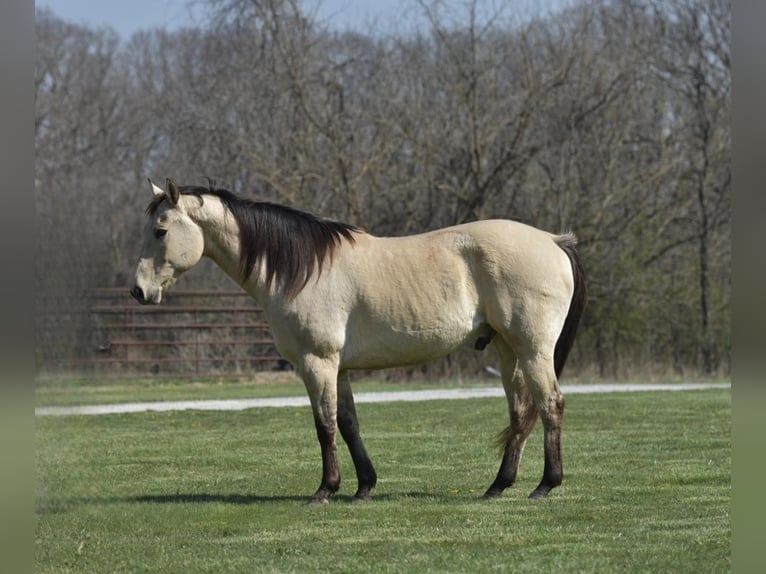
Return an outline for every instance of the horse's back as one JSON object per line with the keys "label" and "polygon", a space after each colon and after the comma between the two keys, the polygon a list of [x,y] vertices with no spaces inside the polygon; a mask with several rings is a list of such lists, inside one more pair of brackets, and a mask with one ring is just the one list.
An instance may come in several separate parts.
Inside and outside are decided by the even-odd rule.
{"label": "horse's back", "polygon": [[557,236],[548,232],[517,221],[502,219],[493,219],[467,223],[435,230],[417,235],[394,238],[374,238],[377,254],[368,259],[378,265],[388,257],[394,265],[384,265],[384,270],[416,269],[418,275],[435,276],[443,280],[451,276],[454,281],[467,281],[474,284],[487,283],[486,288],[494,290],[511,284],[517,288],[526,287],[535,290],[542,288],[558,277],[571,278],[569,259],[556,242]]}
{"label": "horse's back", "polygon": [[533,290],[543,289],[554,280],[561,278],[566,281],[571,279],[571,268],[568,257],[556,242],[558,236],[543,230],[515,221],[498,219],[481,221],[466,224],[456,227],[467,231],[473,240],[471,253],[476,259],[476,267],[478,274],[488,275],[493,283],[511,283],[520,288],[524,286]]}

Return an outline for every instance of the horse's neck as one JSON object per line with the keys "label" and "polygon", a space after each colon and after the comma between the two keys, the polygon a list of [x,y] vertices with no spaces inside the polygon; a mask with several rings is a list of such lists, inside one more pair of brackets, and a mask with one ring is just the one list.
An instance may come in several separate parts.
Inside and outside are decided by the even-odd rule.
{"label": "horse's neck", "polygon": [[201,205],[194,199],[194,204],[187,209],[190,216],[202,229],[205,240],[205,246],[203,255],[213,260],[218,266],[238,283],[242,286],[242,281],[239,271],[239,260],[240,244],[238,227],[233,217],[226,209],[217,197],[205,196]]}
{"label": "horse's neck", "polygon": [[195,201],[195,205],[187,211],[192,218],[202,228],[205,239],[205,247],[203,255],[211,259],[239,285],[249,293],[261,307],[266,308],[271,300],[269,290],[264,287],[260,270],[256,269],[248,279],[244,282],[240,270],[240,249],[239,228],[233,216],[223,205],[220,199],[210,196],[204,196],[204,201],[201,205]]}

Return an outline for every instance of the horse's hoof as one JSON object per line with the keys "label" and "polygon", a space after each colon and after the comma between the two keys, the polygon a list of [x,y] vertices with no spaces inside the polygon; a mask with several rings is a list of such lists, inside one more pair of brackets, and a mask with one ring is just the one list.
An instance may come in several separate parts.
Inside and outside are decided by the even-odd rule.
{"label": "horse's hoof", "polygon": [[538,487],[529,495],[528,499],[541,499],[546,498],[549,493],[551,489],[547,487]]}
{"label": "horse's hoof", "polygon": [[493,500],[501,498],[503,493],[501,490],[497,490],[489,489],[482,495],[482,499],[487,500]]}
{"label": "horse's hoof", "polygon": [[368,503],[372,501],[372,496],[368,493],[366,494],[361,494],[363,495],[356,494],[352,499],[352,503],[357,504],[359,504]]}
{"label": "horse's hoof", "polygon": [[325,506],[329,505],[329,499],[327,498],[321,497],[323,498],[311,497],[308,502],[308,506],[317,507]]}

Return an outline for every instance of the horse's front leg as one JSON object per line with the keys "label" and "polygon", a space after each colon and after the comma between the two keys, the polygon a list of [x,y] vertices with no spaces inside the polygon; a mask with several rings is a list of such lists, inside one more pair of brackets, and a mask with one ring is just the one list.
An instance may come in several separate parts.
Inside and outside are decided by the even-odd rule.
{"label": "horse's front leg", "polygon": [[338,362],[337,358],[326,359],[312,355],[308,355],[301,360],[300,371],[310,399],[322,455],[322,479],[319,488],[311,498],[309,502],[313,504],[329,504],[329,498],[338,491],[340,484],[340,471],[338,461],[336,445],[337,413],[337,384]]}

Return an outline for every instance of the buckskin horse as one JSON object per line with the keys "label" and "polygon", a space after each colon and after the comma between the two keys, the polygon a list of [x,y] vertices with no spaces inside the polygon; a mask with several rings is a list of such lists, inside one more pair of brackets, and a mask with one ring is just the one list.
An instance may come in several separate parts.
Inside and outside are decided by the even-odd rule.
{"label": "buckskin horse", "polygon": [[561,438],[564,399],[557,381],[570,350],[587,300],[586,278],[571,233],[556,235],[510,220],[482,220],[405,237],[376,237],[358,228],[269,201],[253,201],[216,187],[177,186],[168,178],[165,190],[150,181],[154,196],[148,207],[142,250],[131,293],[142,304],[160,304],[164,292],[204,256],[210,258],[250,294],[264,310],[278,352],[290,361],[302,378],[310,400],[322,455],[322,480],[310,501],[324,505],[340,487],[340,472],[336,448],[336,428],[348,445],[358,478],[355,500],[369,500],[378,477],[360,435],[348,371],[418,364],[442,356],[465,344],[480,350],[492,343],[497,351],[511,422],[500,436],[504,450],[498,474],[483,496],[494,499],[515,482],[524,446],[539,415],[544,428],[544,469],[542,479],[529,498],[542,498],[563,481]]}

